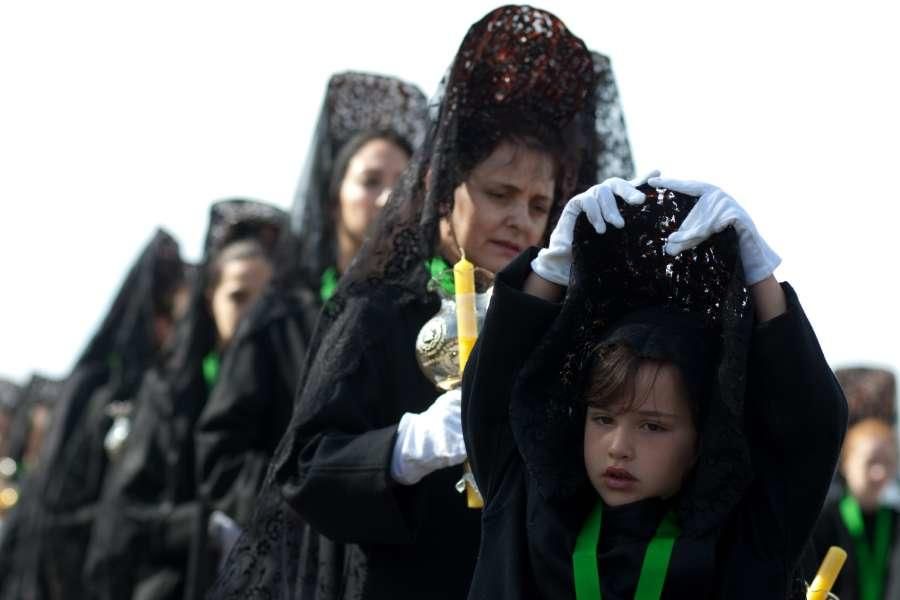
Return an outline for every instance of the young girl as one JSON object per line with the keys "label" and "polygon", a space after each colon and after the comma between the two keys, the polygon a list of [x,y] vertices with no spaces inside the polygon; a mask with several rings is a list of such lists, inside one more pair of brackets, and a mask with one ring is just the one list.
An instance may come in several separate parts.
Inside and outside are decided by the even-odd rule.
{"label": "young girl", "polygon": [[813,536],[814,547],[821,555],[832,545],[844,548],[848,554],[846,563],[832,590],[842,600],[880,600],[900,596],[900,554],[897,542],[900,525],[900,513],[894,508],[883,504],[882,494],[886,487],[897,475],[897,442],[895,429],[881,419],[867,418],[851,426],[844,442],[840,463],[840,473],[844,482],[845,491],[840,498],[826,505]]}
{"label": "young girl", "polygon": [[[639,190],[622,180],[609,180],[569,201],[545,251],[528,250],[498,276],[486,323],[464,377],[463,424],[470,461],[485,502],[482,543],[470,598],[668,598],[786,598],[792,586],[793,571],[827,492],[846,423],[846,404],[792,289],[771,276],[779,260],[758,234],[750,218],[731,197],[711,185],[655,178]],[[626,201],[620,212],[616,194]]]}

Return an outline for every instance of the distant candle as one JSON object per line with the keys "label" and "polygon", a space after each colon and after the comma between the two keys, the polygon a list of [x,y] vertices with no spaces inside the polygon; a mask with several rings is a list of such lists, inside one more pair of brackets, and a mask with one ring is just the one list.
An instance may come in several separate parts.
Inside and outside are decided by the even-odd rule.
{"label": "distant candle", "polygon": [[832,546],[828,551],[813,582],[809,587],[807,591],[807,600],[826,600],[833,585],[847,557],[847,553],[841,548]]}

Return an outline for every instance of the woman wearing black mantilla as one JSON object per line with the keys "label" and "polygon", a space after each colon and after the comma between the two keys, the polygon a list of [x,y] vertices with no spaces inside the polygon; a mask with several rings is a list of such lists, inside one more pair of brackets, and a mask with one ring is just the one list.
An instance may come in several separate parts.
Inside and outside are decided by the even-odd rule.
{"label": "woman wearing black mantilla", "polygon": [[[460,427],[460,392],[441,393],[418,367],[414,344],[421,326],[438,311],[438,297],[427,288],[431,275],[459,259],[461,248],[469,261],[493,273],[503,269],[524,247],[543,244],[565,197],[597,181],[598,164],[625,164],[627,160],[598,161],[598,154],[609,151],[596,136],[597,76],[590,52],[554,15],[530,7],[506,6],[492,12],[469,29],[448,76],[435,123],[357,257],[326,304],[311,346],[309,369],[303,377],[291,425],[277,453],[253,523],[232,554],[212,598],[463,598],[468,589],[480,534],[480,513],[467,508],[465,499],[454,490],[465,456]],[[621,125],[621,112],[606,111],[616,119]]]}
{"label": "woman wearing black mantilla", "polygon": [[359,72],[344,72],[331,76],[310,151],[296,195],[291,228],[286,228],[279,243],[279,257],[272,283],[246,317],[224,357],[220,377],[197,423],[197,462],[201,497],[211,514],[208,527],[211,551],[206,551],[207,530],[198,531],[193,560],[199,578],[206,572],[212,578],[217,564],[207,557],[224,557],[239,532],[248,525],[274,451],[291,418],[297,385],[306,359],[307,349],[321,305],[334,293],[337,283],[357,252],[365,234],[425,135],[427,103],[424,95],[414,86],[395,78]]}

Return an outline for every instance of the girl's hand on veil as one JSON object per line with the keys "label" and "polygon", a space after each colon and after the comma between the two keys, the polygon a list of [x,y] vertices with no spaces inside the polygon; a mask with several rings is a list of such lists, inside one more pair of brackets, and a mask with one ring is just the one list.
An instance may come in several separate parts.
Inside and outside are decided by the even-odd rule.
{"label": "girl's hand on veil", "polygon": [[668,254],[674,256],[685,250],[693,248],[731,225],[737,233],[746,282],[750,286],[769,278],[781,261],[780,257],[775,253],[761,237],[748,213],[730,196],[717,187],[709,184],[700,182],[652,177],[647,181],[652,186],[699,197],[697,202],[677,231],[669,236],[665,249]]}
{"label": "girl's hand on veil", "polygon": [[624,227],[624,222],[616,202],[616,196],[620,197],[627,203],[633,205],[642,204],[646,199],[645,194],[638,190],[637,186],[644,184],[649,178],[658,176],[660,171],[653,171],[643,178],[637,180],[627,181],[620,178],[611,178],[570,199],[565,206],[557,224],[550,236],[548,247],[541,250],[531,264],[533,272],[546,281],[563,287],[568,286],[572,262],[572,246],[575,223],[582,212],[586,214],[588,219],[598,233],[605,233],[608,223],[618,228]]}

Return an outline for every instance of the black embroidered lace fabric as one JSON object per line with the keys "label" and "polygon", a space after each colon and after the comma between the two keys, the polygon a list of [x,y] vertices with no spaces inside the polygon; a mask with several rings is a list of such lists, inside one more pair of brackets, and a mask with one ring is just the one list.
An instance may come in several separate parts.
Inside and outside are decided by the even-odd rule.
{"label": "black embroidered lace fabric", "polygon": [[585,406],[579,400],[595,347],[608,333],[609,327],[633,312],[654,307],[692,314],[706,329],[705,339],[713,340],[711,351],[716,366],[707,401],[701,412],[701,446],[697,465],[682,491],[679,517],[686,535],[702,535],[720,526],[740,498],[752,478],[749,450],[743,432],[743,406],[747,356],[752,325],[751,298],[743,283],[743,273],[734,231],[729,228],[694,249],[672,257],[664,252],[665,239],[677,229],[697,199],[670,191],[641,187],[649,197],[644,205],[630,206],[618,200],[626,226],[622,229],[610,227],[604,235],[598,235],[583,215],[576,224],[572,279],[559,317],[540,346],[529,359],[519,379],[510,414],[513,431],[528,468],[547,498],[572,496],[587,484],[581,455]]}
{"label": "black embroidered lace fabric", "polygon": [[319,114],[307,157],[295,194],[291,218],[291,229],[299,244],[294,252],[299,258],[297,275],[311,289],[318,289],[322,273],[336,264],[335,234],[330,184],[338,153],[359,133],[374,131],[391,132],[407,142],[411,148],[417,148],[424,140],[427,127],[427,98],[417,87],[394,77],[352,71],[335,74],[329,80],[323,104]]}

